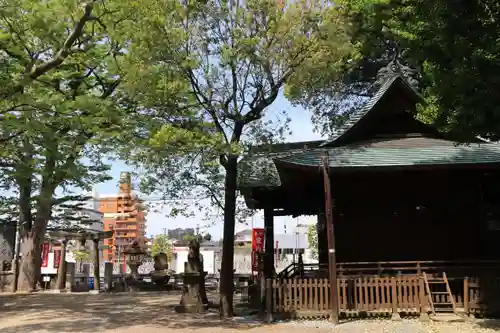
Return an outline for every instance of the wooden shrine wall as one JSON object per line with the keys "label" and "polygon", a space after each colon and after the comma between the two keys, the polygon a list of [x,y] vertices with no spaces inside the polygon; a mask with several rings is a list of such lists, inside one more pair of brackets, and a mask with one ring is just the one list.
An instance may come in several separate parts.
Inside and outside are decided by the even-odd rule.
{"label": "wooden shrine wall", "polygon": [[457,172],[407,172],[380,174],[372,177],[364,176],[333,180],[336,206],[335,226],[337,258],[338,262],[369,261],[500,259],[500,231],[489,230],[486,221],[483,204],[484,190],[480,180],[480,174]]}

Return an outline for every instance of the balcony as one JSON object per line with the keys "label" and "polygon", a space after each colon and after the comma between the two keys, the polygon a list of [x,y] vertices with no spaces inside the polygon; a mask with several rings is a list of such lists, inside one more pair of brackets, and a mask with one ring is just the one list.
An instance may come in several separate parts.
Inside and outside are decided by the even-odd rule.
{"label": "balcony", "polygon": [[130,226],[124,225],[126,226],[116,225],[114,229],[114,230],[118,232],[119,231],[134,231],[134,233],[137,229],[137,227],[135,226]]}
{"label": "balcony", "polygon": [[117,241],[119,239],[129,238],[133,238],[134,239],[136,238],[136,234],[134,233],[128,233],[125,235],[121,235],[117,234],[116,237]]}

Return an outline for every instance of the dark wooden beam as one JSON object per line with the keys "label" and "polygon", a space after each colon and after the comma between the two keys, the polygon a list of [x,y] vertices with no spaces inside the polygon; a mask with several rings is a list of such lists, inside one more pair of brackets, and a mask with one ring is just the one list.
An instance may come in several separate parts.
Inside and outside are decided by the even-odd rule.
{"label": "dark wooden beam", "polygon": [[272,209],[268,208],[264,210],[264,216],[265,242],[264,247],[265,245],[264,268],[264,278],[272,278],[274,271],[274,218]]}

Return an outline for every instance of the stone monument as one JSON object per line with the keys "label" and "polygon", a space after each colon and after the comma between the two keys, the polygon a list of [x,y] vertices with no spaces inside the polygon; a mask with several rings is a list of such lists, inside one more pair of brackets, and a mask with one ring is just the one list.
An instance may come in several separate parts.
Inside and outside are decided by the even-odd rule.
{"label": "stone monument", "polygon": [[189,248],[188,259],[185,263],[185,267],[183,277],[183,293],[181,298],[180,305],[176,307],[176,312],[202,312],[206,310],[208,301],[204,303],[206,299],[206,294],[204,294],[204,288],[206,272],[203,271],[203,264],[200,255],[200,245],[199,240],[194,240],[189,242]]}
{"label": "stone monument", "polygon": [[141,246],[138,241],[134,241],[124,249],[123,253],[125,254],[126,258],[126,262],[131,271],[132,272],[125,277],[125,282],[127,286],[129,291],[139,291],[141,282],[139,278],[138,268],[141,264],[145,254],[145,252]]}
{"label": "stone monument", "polygon": [[153,282],[159,286],[165,286],[168,282],[170,278],[168,271],[168,256],[162,252],[157,254],[153,257],[154,261],[154,270],[151,274],[151,278],[152,282]]}

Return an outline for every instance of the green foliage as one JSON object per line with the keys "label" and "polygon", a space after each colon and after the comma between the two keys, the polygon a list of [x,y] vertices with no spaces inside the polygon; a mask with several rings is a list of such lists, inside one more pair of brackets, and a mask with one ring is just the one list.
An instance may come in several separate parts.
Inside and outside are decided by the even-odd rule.
{"label": "green foliage", "polygon": [[186,243],[188,243],[192,241],[200,241],[202,240],[202,236],[200,235],[186,235],[183,237],[183,241]]}
{"label": "green foliage", "polygon": [[[130,54],[133,62],[142,68],[133,85],[127,86],[140,104],[145,103],[156,120],[144,131],[150,134],[139,146],[150,146],[149,150],[142,149],[127,156],[132,163],[142,166],[142,191],[149,193],[161,193],[169,200],[170,214],[193,214],[189,207],[202,208],[208,198],[212,204],[206,218],[212,219],[224,209],[224,182],[227,168],[235,168],[237,158],[247,150],[250,144],[271,143],[281,140],[288,134],[288,117],[284,112],[266,116],[267,109],[275,100],[285,84],[301,80],[299,74],[306,63],[318,66],[336,67],[350,46],[344,39],[345,33],[332,8],[322,8],[319,2],[294,2],[281,10],[275,1],[254,0],[240,3],[196,2],[183,3],[159,1],[140,1],[141,18],[131,38],[134,42]],[[243,222],[250,212],[244,208],[243,201],[238,200],[236,217]],[[177,105],[174,116],[168,106]],[[187,201],[182,198],[193,198]]]}
{"label": "green foliage", "polygon": [[500,98],[497,93],[499,86],[497,77],[500,72],[500,47],[499,36],[500,26],[497,18],[500,13],[500,5],[494,0],[473,1],[374,0],[337,1],[345,19],[350,22],[352,44],[356,45],[356,51],[343,70],[343,75],[337,76],[326,71],[321,75],[314,67],[306,70],[312,80],[305,79],[288,94],[297,102],[314,111],[314,121],[319,128],[328,133],[349,117],[351,111],[365,101],[373,92],[379,71],[393,61],[396,54],[400,55],[399,62],[414,69],[422,93],[427,100],[427,104],[419,107],[419,119],[432,123],[445,132],[453,132],[458,139],[470,139],[479,135],[492,140],[498,140],[500,132],[500,113],[496,111]]}
{"label": "green foliage", "polygon": [[307,234],[308,240],[308,244],[309,248],[311,251],[311,258],[317,260],[318,258],[318,243],[317,226],[314,224],[310,224],[312,225],[309,225]]}
{"label": "green foliage", "polygon": [[500,99],[498,92],[500,85],[498,78],[500,71],[500,24],[498,20],[500,13],[500,4],[496,1],[490,0],[475,2],[460,1],[444,2],[408,1],[390,2],[394,9],[391,18],[387,25],[398,41],[407,51],[408,56],[420,64],[426,85],[424,93],[431,103],[426,108],[422,108],[421,113],[445,131],[451,131],[466,139],[479,135],[492,140],[498,140],[500,133],[500,114],[497,109]]}
{"label": "green foliage", "polygon": [[169,243],[168,236],[165,234],[162,234],[155,236],[152,247],[151,252],[151,256],[155,257],[154,256],[160,253],[165,253],[167,256],[167,260],[169,263],[172,259],[172,257],[173,253],[171,244]]}
{"label": "green foliage", "polygon": [[75,259],[75,260],[80,262],[83,261],[88,261],[90,256],[88,251],[86,250],[75,250],[72,252]]}
{"label": "green foliage", "polygon": [[[134,124],[133,117],[123,105],[123,99],[117,88],[126,77],[122,64],[124,56],[122,49],[125,45],[121,30],[126,24],[128,17],[132,12],[125,1],[102,2],[90,1],[80,5],[77,1],[52,0],[40,2],[28,0],[7,0],[2,3],[0,46],[0,140],[2,147],[0,154],[0,184],[8,190],[4,201],[11,205],[17,206],[26,248],[23,258],[20,281],[33,285],[36,281],[37,259],[38,243],[44,234],[50,219],[60,218],[61,214],[52,214],[56,205],[63,210],[78,209],[79,204],[72,202],[76,199],[71,193],[76,188],[90,190],[93,184],[109,179],[107,172],[109,168],[104,159],[116,150],[116,145],[123,144],[125,134]],[[34,245],[34,254],[28,249]],[[25,284],[22,288],[31,288]]]}

